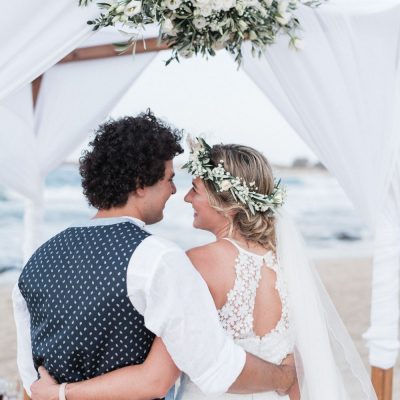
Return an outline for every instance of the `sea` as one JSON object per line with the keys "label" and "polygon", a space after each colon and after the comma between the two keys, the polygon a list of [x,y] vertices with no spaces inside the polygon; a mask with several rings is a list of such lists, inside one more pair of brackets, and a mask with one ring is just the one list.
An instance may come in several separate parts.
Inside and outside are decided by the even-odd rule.
{"label": "sea", "polygon": [[[305,239],[310,256],[314,258],[362,257],[371,255],[371,234],[335,179],[325,170],[313,168],[300,169],[278,168],[276,174],[282,176],[282,181],[287,189],[287,209],[295,219]],[[64,164],[49,174],[46,179],[45,188],[45,212],[41,235],[42,242],[75,222],[90,218],[94,215],[95,210],[89,207],[82,193],[79,173],[77,164]],[[169,200],[165,209],[163,222],[146,227],[152,233],[160,235],[176,242],[185,249],[212,241],[213,237],[210,233],[192,228],[193,208],[182,199],[191,186],[191,176],[177,168],[176,179],[177,193]],[[0,186],[0,282],[8,276],[14,276],[23,266],[22,246],[23,240],[23,219],[25,198],[10,190]]]}

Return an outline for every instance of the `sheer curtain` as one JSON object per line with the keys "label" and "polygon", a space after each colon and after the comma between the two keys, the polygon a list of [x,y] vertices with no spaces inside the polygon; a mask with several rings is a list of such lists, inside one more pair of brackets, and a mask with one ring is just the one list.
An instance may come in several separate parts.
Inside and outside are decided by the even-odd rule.
{"label": "sheer curtain", "polygon": [[32,104],[32,94],[30,84],[9,97],[0,104],[0,116],[3,122],[4,134],[0,135],[0,147],[2,155],[0,159],[0,182],[27,197],[24,220],[25,237],[23,248],[24,260],[27,260],[43,239],[40,231],[43,215],[43,184],[45,176],[60,164],[108,114],[126,91],[155,57],[156,53],[136,54],[134,61],[131,56],[126,56],[56,65],[44,74],[34,114]]}
{"label": "sheer curtain", "polygon": [[86,38],[92,35],[91,27],[85,22],[99,13],[95,3],[88,7],[80,8],[77,0],[19,0],[17,4],[11,1],[2,2],[0,21],[0,52],[1,56],[0,65],[0,100],[8,95],[28,84],[74,49]]}
{"label": "sheer curtain", "polygon": [[[248,45],[244,51],[244,69],[331,172],[335,175],[349,197],[372,227],[386,229],[382,211],[398,212],[400,203],[386,200],[394,179],[400,144],[400,111],[399,70],[400,38],[400,1],[359,1],[355,2],[332,0],[315,11],[304,7],[298,15],[304,29],[305,49],[299,52],[287,50],[287,40],[283,38],[259,59],[252,58]],[[367,336],[370,348],[375,349],[370,355],[372,365],[384,368],[393,366],[397,356],[398,345],[392,317],[390,323],[384,322],[385,317],[377,318],[382,307],[399,308],[393,292],[398,291],[398,281],[386,279],[377,286],[376,281],[382,268],[391,271],[384,276],[395,276],[398,266],[394,256],[388,258],[387,247],[377,244],[383,240],[378,238],[375,254],[371,328]],[[396,242],[399,219],[391,221],[396,229],[386,230],[385,243]],[[382,352],[382,336],[375,332],[383,332],[383,337],[392,339]],[[380,298],[379,293],[392,293],[391,297]],[[396,289],[389,289],[395,283]]]}
{"label": "sheer curtain", "polygon": [[399,302],[400,292],[400,180],[400,163],[397,163],[394,176],[389,190],[389,194],[380,216],[375,235],[375,245],[373,269],[371,316],[371,325],[368,330],[363,336],[368,342],[370,363],[385,369],[390,368],[395,364],[399,347],[399,322],[400,306]]}

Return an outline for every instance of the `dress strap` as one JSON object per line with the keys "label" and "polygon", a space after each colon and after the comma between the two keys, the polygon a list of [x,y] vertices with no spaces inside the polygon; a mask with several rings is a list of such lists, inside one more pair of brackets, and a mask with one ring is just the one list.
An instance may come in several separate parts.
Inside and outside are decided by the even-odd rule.
{"label": "dress strap", "polygon": [[240,253],[243,250],[245,250],[239,246],[234,240],[230,238],[225,237],[221,239],[226,240],[229,242],[235,246],[233,247],[236,247]]}
{"label": "dress strap", "polygon": [[240,254],[244,253],[259,260],[261,260],[269,267],[274,270],[275,270],[275,263],[276,263],[272,252],[268,250],[265,254],[261,255],[255,253],[245,249],[238,245],[236,241],[230,238],[225,237],[221,239],[223,239],[228,241],[235,246],[238,250]]}

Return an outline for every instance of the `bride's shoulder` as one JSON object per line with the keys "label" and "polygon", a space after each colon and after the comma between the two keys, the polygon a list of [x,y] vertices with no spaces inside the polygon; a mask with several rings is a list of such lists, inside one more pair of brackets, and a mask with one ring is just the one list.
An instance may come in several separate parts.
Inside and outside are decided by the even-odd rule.
{"label": "bride's shoulder", "polygon": [[218,240],[213,242],[200,246],[192,248],[187,251],[187,254],[192,261],[193,262],[197,262],[203,264],[215,264],[221,262],[225,263],[230,258],[235,258],[235,251],[233,247],[225,240]]}
{"label": "bride's shoulder", "polygon": [[226,240],[218,240],[218,241],[201,246],[193,248],[187,251],[187,254],[191,261],[206,282],[218,306],[220,302],[225,299],[227,287],[231,287],[235,278],[234,265],[234,260],[236,256],[235,249]]}

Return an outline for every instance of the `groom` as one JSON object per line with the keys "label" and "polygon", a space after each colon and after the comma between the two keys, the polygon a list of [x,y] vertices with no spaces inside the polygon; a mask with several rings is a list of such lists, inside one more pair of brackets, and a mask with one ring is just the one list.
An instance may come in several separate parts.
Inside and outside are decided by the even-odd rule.
{"label": "groom", "polygon": [[37,369],[44,366],[58,383],[53,382],[42,368],[44,378],[33,385],[34,399],[107,399],[111,382],[106,374],[95,386],[85,380],[128,366],[129,378],[125,382],[133,398],[163,397],[175,379],[162,371],[156,372],[159,385],[147,388],[143,383],[152,371],[137,367],[146,359],[156,335],[161,338],[178,368],[183,371],[206,393],[219,393],[223,392],[248,393],[272,390],[287,393],[296,375],[290,366],[276,366],[246,353],[227,337],[220,326],[214,304],[206,286],[182,250],[171,242],[149,234],[143,226],[161,221],[165,203],[176,191],[172,159],[184,151],[180,145],[181,133],[157,119],[150,111],[135,118],[127,117],[106,123],[100,127],[89,151],[79,160],[84,193],[89,203],[98,210],[93,219],[70,227],[49,240],[36,251],[24,268],[13,294],[18,341],[18,366],[26,391],[37,378]]}

